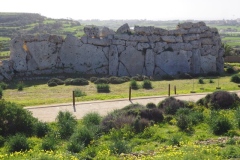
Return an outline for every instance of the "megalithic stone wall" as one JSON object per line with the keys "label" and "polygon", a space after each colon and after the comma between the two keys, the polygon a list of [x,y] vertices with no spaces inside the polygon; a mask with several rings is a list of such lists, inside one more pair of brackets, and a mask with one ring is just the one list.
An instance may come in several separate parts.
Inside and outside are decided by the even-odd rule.
{"label": "megalithic stone wall", "polygon": [[150,76],[157,75],[161,76],[166,75],[177,75],[183,73],[198,74],[212,72],[223,72],[224,61],[223,58],[224,50],[221,46],[221,40],[216,28],[209,28],[204,22],[194,23],[187,23],[179,24],[175,30],[167,30],[150,26],[146,27],[135,26],[134,31],[131,31],[128,24],[124,24],[115,32],[105,26],[100,32],[99,28],[90,26],[84,28],[85,35],[79,39],[69,34],[64,40],[62,37],[54,35],[25,35],[16,37],[11,40],[10,59],[1,62],[0,71],[0,79],[10,79],[15,75],[36,75],[56,73],[73,73],[100,74],[120,76],[133,76],[137,74]]}

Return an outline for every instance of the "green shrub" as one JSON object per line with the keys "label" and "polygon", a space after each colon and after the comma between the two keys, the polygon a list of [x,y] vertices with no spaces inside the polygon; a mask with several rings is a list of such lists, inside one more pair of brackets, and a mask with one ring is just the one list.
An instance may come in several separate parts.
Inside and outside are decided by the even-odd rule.
{"label": "green shrub", "polygon": [[72,134],[74,130],[77,123],[77,121],[75,117],[68,111],[64,112],[60,111],[58,114],[56,119],[59,133],[61,138],[64,139],[68,139]]}
{"label": "green shrub", "polygon": [[108,84],[109,83],[109,79],[107,78],[100,78],[98,79],[93,83],[98,84]]}
{"label": "green shrub", "polygon": [[71,142],[75,141],[76,143],[83,144],[85,146],[87,146],[92,141],[94,137],[94,133],[86,126],[81,126],[81,127],[76,129],[70,138],[70,142]]}
{"label": "green shrub", "polygon": [[3,95],[3,90],[4,89],[0,88],[0,99],[2,99]]}
{"label": "green shrub", "polygon": [[17,134],[9,138],[8,144],[8,148],[9,152],[14,152],[19,151],[17,152],[21,151],[25,151],[30,149],[29,144],[25,135],[21,134]]}
{"label": "green shrub", "polygon": [[75,97],[79,97],[86,96],[86,93],[82,91],[79,89],[74,89],[74,95]]}
{"label": "green shrub", "polygon": [[176,146],[180,146],[180,142],[182,141],[182,136],[179,134],[174,134],[172,135],[171,135],[169,140],[168,141],[169,145]]}
{"label": "green shrub", "polygon": [[13,135],[17,133],[22,133],[28,135],[32,135],[34,132],[35,124],[37,121],[37,119],[33,117],[31,112],[13,103],[7,102],[3,100],[0,100],[0,118],[1,116],[0,125],[0,135],[5,136]]}
{"label": "green shrub", "polygon": [[136,80],[131,80],[130,83],[130,87],[133,89],[139,89],[139,85],[138,85]]}
{"label": "green shrub", "polygon": [[189,117],[189,116],[182,114],[178,116],[177,119],[177,128],[178,126],[180,130],[185,131],[193,129],[192,128],[192,122],[190,118]]}
{"label": "green shrub", "polygon": [[215,111],[212,111],[210,115],[210,119],[209,123],[210,127],[214,134],[219,135],[221,135],[228,132],[232,127],[232,125],[228,118],[222,115]]}
{"label": "green shrub", "polygon": [[157,123],[160,122],[162,122],[164,118],[162,112],[159,110],[161,109],[155,108],[151,109],[149,109],[141,110],[140,113],[141,118],[143,118],[147,119],[151,121],[151,120]]}
{"label": "green shrub", "polygon": [[145,128],[150,126],[150,121],[148,119],[142,118],[137,118],[134,123],[134,129],[136,133],[138,133],[143,132]]}
{"label": "green shrub", "polygon": [[98,113],[94,112],[93,113],[89,113],[84,116],[83,119],[83,123],[85,126],[94,125],[100,125],[101,121],[101,117]]}
{"label": "green shrub", "polygon": [[113,76],[109,78],[109,83],[114,84],[120,84],[126,82],[123,78],[119,77],[117,77]]}
{"label": "green shrub", "polygon": [[44,139],[43,137],[42,144],[41,148],[46,151],[49,150],[47,151],[51,150],[53,151],[57,149],[58,140],[57,140],[55,135],[54,134],[54,133],[49,134],[51,135],[47,135]]}
{"label": "green shrub", "polygon": [[124,79],[125,83],[126,82],[130,81],[131,78],[127,76],[123,76],[120,78]]}
{"label": "green shrub", "polygon": [[204,84],[204,81],[202,77],[198,79],[198,83],[200,84]]}
{"label": "green shrub", "polygon": [[84,145],[83,144],[78,142],[74,140],[71,140],[67,145],[67,150],[73,153],[78,153],[84,149]]}
{"label": "green shrub", "polygon": [[57,84],[58,85],[63,85],[64,83],[64,81],[60,79],[57,78],[53,78],[51,79],[47,82],[49,86],[49,83],[53,83],[53,82]]}
{"label": "green shrub", "polygon": [[0,135],[0,148],[3,147],[5,142],[5,138],[4,137]]}
{"label": "green shrub", "polygon": [[157,108],[156,104],[149,102],[151,103],[147,103],[146,107],[150,109]]}
{"label": "green shrub", "polygon": [[53,82],[49,82],[48,85],[49,87],[53,87],[59,85],[57,83]]}
{"label": "green shrub", "polygon": [[3,90],[7,89],[8,85],[4,82],[0,82],[0,88],[4,89]]}
{"label": "green shrub", "polygon": [[152,84],[150,80],[144,80],[142,86],[143,88],[148,89],[152,89],[152,87],[153,89]]}
{"label": "green shrub", "polygon": [[209,79],[209,83],[213,83],[215,82],[211,79]]}
{"label": "green shrub", "polygon": [[160,77],[162,78],[160,79],[167,80],[174,80],[174,77],[170,75],[164,75]]}
{"label": "green shrub", "polygon": [[228,146],[224,147],[221,151],[221,155],[222,155],[224,159],[239,159],[240,157],[240,150],[239,146]]}
{"label": "green shrub", "polygon": [[140,81],[144,80],[143,79],[143,76],[138,74],[135,76],[131,77],[131,80]]}
{"label": "green shrub", "polygon": [[226,72],[230,74],[236,73],[235,72],[235,71],[233,67],[227,67]]}
{"label": "green shrub", "polygon": [[46,136],[44,135],[48,135],[47,134],[50,130],[50,129],[47,123],[45,122],[43,122],[39,121],[38,123],[37,121],[35,128],[36,126],[35,130],[36,134],[37,137],[41,137],[39,138]]}
{"label": "green shrub", "polygon": [[231,78],[231,82],[240,83],[240,75],[236,74],[234,75],[232,75]]}
{"label": "green shrub", "polygon": [[240,107],[238,107],[235,112],[235,115],[238,127],[240,130]]}
{"label": "green shrub", "polygon": [[129,146],[127,141],[123,140],[115,140],[110,146],[111,153],[112,152],[116,154],[126,153],[130,153],[131,151],[131,147]]}
{"label": "green shrub", "polygon": [[88,85],[89,83],[86,79],[82,78],[76,78],[71,81],[71,85]]}
{"label": "green shrub", "polygon": [[73,79],[72,78],[68,78],[64,81],[65,85],[72,85],[72,84]]}
{"label": "green shrub", "polygon": [[159,103],[157,107],[161,109],[163,109],[163,111],[165,114],[169,114],[174,115],[177,111],[179,109],[185,107],[185,103],[183,101],[175,99],[174,97],[170,97],[168,98],[167,98],[164,100],[160,102]]}
{"label": "green shrub", "polygon": [[91,77],[90,80],[93,84],[97,79],[98,81],[98,78],[96,77]]}
{"label": "green shrub", "polygon": [[234,98],[237,98],[232,94],[228,92],[224,91],[217,91],[213,93],[210,96],[210,97],[209,101],[207,105],[208,105],[208,107],[216,109],[227,109],[233,107],[233,104],[238,100]]}
{"label": "green shrub", "polygon": [[106,93],[110,92],[110,86],[107,84],[103,84],[105,83],[101,84],[97,84],[96,86],[97,88],[97,92],[100,93]]}
{"label": "green shrub", "polygon": [[19,82],[17,85],[17,87],[18,91],[22,91],[24,87],[24,83],[23,82]]}

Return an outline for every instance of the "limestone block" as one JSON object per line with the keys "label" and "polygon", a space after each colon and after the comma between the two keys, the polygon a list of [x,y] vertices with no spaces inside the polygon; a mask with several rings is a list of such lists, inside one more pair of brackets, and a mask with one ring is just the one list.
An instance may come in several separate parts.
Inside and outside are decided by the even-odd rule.
{"label": "limestone block", "polygon": [[210,31],[210,28],[207,26],[200,26],[200,30],[203,32]]}
{"label": "limestone block", "polygon": [[182,29],[184,28],[178,28],[180,29],[171,30],[167,31],[169,32],[169,35],[175,35],[176,36],[181,35],[188,34],[188,30]]}
{"label": "limestone block", "polygon": [[156,42],[160,41],[161,37],[158,35],[152,35],[148,36],[149,41],[152,42]]}
{"label": "limestone block", "polygon": [[110,40],[105,38],[104,39],[94,38],[88,38],[88,44],[91,44],[99,46],[109,46],[110,44]]}
{"label": "limestone block", "polygon": [[128,24],[126,23],[124,24],[118,28],[116,33],[118,34],[129,33],[130,33],[130,28]]}
{"label": "limestone block", "polygon": [[109,75],[111,75],[116,76],[118,73],[118,68],[119,64],[118,53],[117,46],[115,45],[111,45],[109,51]]}
{"label": "limestone block", "polygon": [[182,36],[161,36],[161,39],[165,42],[172,43],[179,42],[183,42]]}
{"label": "limestone block", "polygon": [[216,28],[210,28],[210,31],[214,33],[218,33],[218,29]]}
{"label": "limestone block", "polygon": [[150,45],[147,43],[138,43],[137,48],[137,50],[142,51],[144,49],[150,48]]}
{"label": "limestone block", "polygon": [[82,36],[81,38],[81,42],[85,44],[89,43],[88,42],[88,37],[86,36]]}
{"label": "limestone block", "polygon": [[148,37],[147,36],[135,35],[131,35],[129,39],[130,41],[143,42],[149,42]]}
{"label": "limestone block", "polygon": [[191,34],[187,35],[184,35],[183,38],[184,42],[192,41],[200,39],[200,38],[199,34]]}
{"label": "limestone block", "polygon": [[126,46],[131,46],[135,47],[137,44],[137,42],[131,41],[126,41]]}
{"label": "limestone block", "polygon": [[100,37],[107,37],[107,36],[115,34],[115,33],[112,29],[108,29],[110,28],[104,26],[102,30],[100,35],[102,36]]}
{"label": "limestone block", "polygon": [[207,31],[205,32],[204,32],[198,35],[200,35],[200,38],[211,38],[213,35],[211,31]]}
{"label": "limestone block", "polygon": [[201,56],[200,60],[201,62],[201,69],[203,72],[204,73],[214,72],[218,71],[216,69],[216,57],[211,55],[206,55],[208,56]]}
{"label": "limestone block", "polygon": [[121,68],[119,65],[118,75],[122,76],[127,74],[123,71],[126,70],[129,75],[132,76],[136,75],[137,74],[142,74],[144,64],[144,60],[145,60],[144,56],[141,51],[136,50],[134,47],[130,46],[128,46],[124,52],[122,52],[119,58],[120,64],[121,62]]}
{"label": "limestone block", "polygon": [[201,41],[202,45],[212,45],[213,44],[213,40],[210,38],[202,38]]}
{"label": "limestone block", "polygon": [[201,21],[200,22],[194,23],[193,22],[193,27],[196,28],[203,26],[206,26],[205,22]]}
{"label": "limestone block", "polygon": [[121,45],[117,45],[117,49],[119,54],[123,52],[126,48],[125,46]]}
{"label": "limestone block", "polygon": [[190,34],[200,34],[201,33],[201,29],[199,28],[190,28],[188,32]]}
{"label": "limestone block", "polygon": [[146,35],[150,35],[154,34],[154,27],[152,26],[145,26],[141,27],[139,26],[135,26],[134,28],[135,34]]}
{"label": "limestone block", "polygon": [[127,43],[123,40],[112,40],[112,44],[115,45],[125,45]]}
{"label": "limestone block", "polygon": [[115,34],[114,37],[114,39],[116,39],[128,41],[130,38],[131,37],[127,34]]}
{"label": "limestone block", "polygon": [[188,29],[192,28],[193,24],[192,22],[184,22],[186,23],[178,24],[178,28]]}
{"label": "limestone block", "polygon": [[153,74],[155,66],[155,54],[152,49],[147,49],[145,57],[145,61],[146,73],[147,76],[153,76]]}
{"label": "limestone block", "polygon": [[175,75],[179,73],[188,73],[191,71],[190,68],[190,62],[192,54],[192,52],[186,51],[175,52],[165,51],[160,54],[156,55],[156,60],[155,62],[157,67],[158,67],[165,73],[171,75]]}
{"label": "limestone block", "polygon": [[93,38],[99,38],[100,34],[100,31],[98,27],[94,26],[85,26],[84,28],[84,32],[86,35],[87,36]]}
{"label": "limestone block", "polygon": [[191,52],[193,53],[191,60],[191,72],[189,73],[198,74],[201,72],[201,59],[200,61],[201,55],[201,51],[199,49],[195,49]]}
{"label": "limestone block", "polygon": [[167,30],[160,28],[154,28],[154,34],[162,36],[164,36],[168,35],[168,30]]}
{"label": "limestone block", "polygon": [[197,49],[201,48],[201,41],[200,40],[197,40],[189,42],[191,43],[193,49]]}
{"label": "limestone block", "polygon": [[168,48],[168,44],[165,42],[157,42],[155,46],[155,48],[153,48],[153,51],[156,53],[160,53],[166,49]]}

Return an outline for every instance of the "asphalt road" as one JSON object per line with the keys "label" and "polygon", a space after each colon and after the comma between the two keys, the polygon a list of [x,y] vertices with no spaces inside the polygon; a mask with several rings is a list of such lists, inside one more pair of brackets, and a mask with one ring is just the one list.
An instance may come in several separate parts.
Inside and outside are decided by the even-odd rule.
{"label": "asphalt road", "polygon": [[[157,104],[161,101],[168,97],[166,96],[158,96],[160,97],[153,96],[155,97],[148,97],[134,98],[130,101],[127,99],[118,99],[112,100],[98,101],[94,101],[80,102],[76,103],[74,108],[72,103],[59,104],[49,105],[40,106],[26,107],[24,108],[32,112],[33,116],[44,122],[51,122],[55,121],[55,119],[59,111],[69,111],[73,113],[73,115],[75,115],[77,119],[81,119],[82,117],[88,113],[92,112],[96,112],[103,116],[112,111],[118,109],[120,109],[132,103],[137,103],[145,105],[150,102]],[[177,99],[191,101],[195,102],[201,98],[206,97],[204,96],[208,93],[205,93],[201,94],[196,94],[180,95],[176,95],[172,96]],[[240,91],[233,91],[235,92],[239,95],[240,95]]]}

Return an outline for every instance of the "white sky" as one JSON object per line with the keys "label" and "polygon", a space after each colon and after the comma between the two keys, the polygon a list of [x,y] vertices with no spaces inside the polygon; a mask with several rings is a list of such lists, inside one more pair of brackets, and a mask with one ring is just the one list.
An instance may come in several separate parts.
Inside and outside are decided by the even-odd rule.
{"label": "white sky", "polygon": [[203,20],[211,20],[234,19],[240,18],[240,0],[0,0],[0,12],[19,12],[40,13],[41,15],[53,18],[61,18],[84,19],[137,19],[160,20],[177,20],[175,19],[184,20],[188,19]]}

